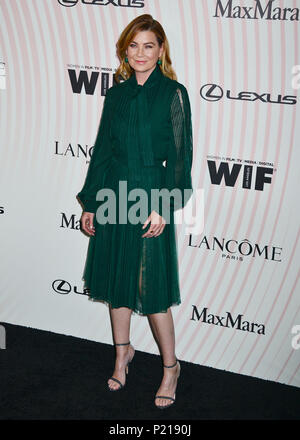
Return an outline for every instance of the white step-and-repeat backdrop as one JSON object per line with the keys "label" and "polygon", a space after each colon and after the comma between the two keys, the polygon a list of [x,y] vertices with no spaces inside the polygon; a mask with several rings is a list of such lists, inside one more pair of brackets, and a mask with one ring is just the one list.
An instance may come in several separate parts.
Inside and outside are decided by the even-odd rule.
{"label": "white step-and-repeat backdrop", "polygon": [[[188,88],[192,108],[194,145],[193,186],[204,191],[204,227],[202,233],[186,235],[182,225],[177,225],[182,304],[172,309],[175,322],[178,357],[190,362],[300,387],[299,199],[300,127],[298,92],[300,83],[300,2],[294,0],[0,0],[0,161],[1,282],[0,321],[12,323],[111,344],[112,338],[107,305],[89,300],[81,281],[89,239],[80,230],[81,208],[76,197],[84,182],[90,153],[97,132],[106,88],[111,85],[117,64],[115,45],[121,31],[136,16],[149,13],[163,25],[169,40],[173,65],[179,81]],[[138,350],[159,354],[146,317],[133,315],[130,339]]]}

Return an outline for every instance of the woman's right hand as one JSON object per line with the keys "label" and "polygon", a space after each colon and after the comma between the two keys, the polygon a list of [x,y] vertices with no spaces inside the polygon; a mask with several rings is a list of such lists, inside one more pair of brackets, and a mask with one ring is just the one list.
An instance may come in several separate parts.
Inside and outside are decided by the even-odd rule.
{"label": "woman's right hand", "polygon": [[95,229],[93,223],[94,213],[87,212],[83,212],[80,221],[81,219],[81,226],[84,231],[89,235],[95,236]]}

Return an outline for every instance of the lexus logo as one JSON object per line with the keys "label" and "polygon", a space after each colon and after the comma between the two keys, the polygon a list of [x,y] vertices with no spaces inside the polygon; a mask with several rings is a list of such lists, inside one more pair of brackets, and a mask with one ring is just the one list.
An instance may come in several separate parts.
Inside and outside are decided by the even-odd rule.
{"label": "lexus logo", "polygon": [[200,94],[202,97],[204,99],[212,102],[220,100],[223,96],[223,91],[221,87],[215,84],[207,84],[203,86],[202,86],[200,90]]}
{"label": "lexus logo", "polygon": [[62,6],[69,7],[76,5],[76,2],[77,4],[78,0],[58,0],[58,1]]}
{"label": "lexus logo", "polygon": [[71,293],[75,293],[81,295],[89,295],[89,289],[85,287],[82,291],[75,285],[72,286],[68,281],[60,279],[58,279],[53,281],[52,286],[53,290],[57,293],[65,295]]}
{"label": "lexus logo", "polygon": [[52,287],[55,292],[62,294],[66,294],[70,293],[72,289],[70,283],[64,280],[56,280],[52,283]]}
{"label": "lexus logo", "polygon": [[[244,101],[253,102],[258,100],[264,103],[277,104],[282,104],[295,105],[297,102],[297,96],[293,95],[284,95],[280,94],[272,96],[270,93],[258,93],[254,91],[240,91],[236,94],[232,94],[231,90],[226,90],[225,93],[227,99],[239,101]],[[219,100],[223,97],[224,93],[223,89],[219,85],[215,84],[206,84],[201,87],[200,92],[201,97],[205,100],[211,102],[215,102]]]}

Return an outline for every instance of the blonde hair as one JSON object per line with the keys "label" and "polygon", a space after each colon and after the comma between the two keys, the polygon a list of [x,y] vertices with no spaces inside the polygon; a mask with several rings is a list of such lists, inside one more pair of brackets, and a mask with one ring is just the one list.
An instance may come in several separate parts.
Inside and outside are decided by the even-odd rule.
{"label": "blonde hair", "polygon": [[129,45],[137,33],[141,31],[152,31],[156,36],[160,48],[164,43],[164,51],[161,57],[161,62],[160,69],[163,74],[171,79],[177,80],[176,74],[172,67],[172,63],[170,57],[169,43],[163,28],[160,23],[149,14],[144,14],[137,17],[127,25],[121,34],[116,44],[117,50],[117,54],[120,64],[115,73],[115,79],[119,84],[120,80],[120,77],[126,80],[132,75],[134,71],[127,61],[125,63],[126,51]]}

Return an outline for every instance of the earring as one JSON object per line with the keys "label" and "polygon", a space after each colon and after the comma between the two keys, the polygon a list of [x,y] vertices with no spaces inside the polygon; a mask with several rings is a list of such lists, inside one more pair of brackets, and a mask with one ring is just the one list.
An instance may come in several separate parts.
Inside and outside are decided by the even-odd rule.
{"label": "earring", "polygon": [[161,59],[158,59],[157,64],[159,65],[163,64],[162,63]]}
{"label": "earring", "polygon": [[127,64],[128,60],[127,55],[125,58],[125,61]]}

